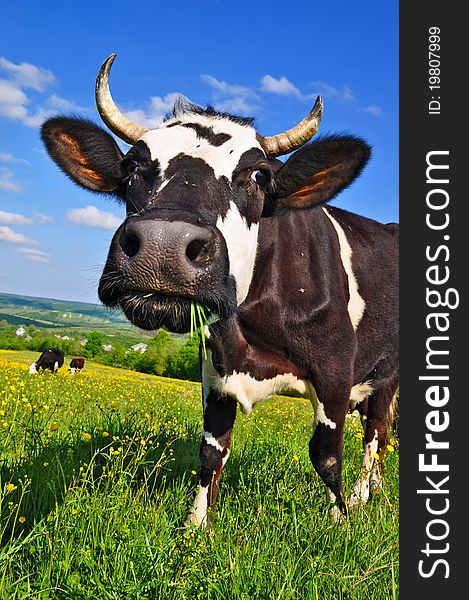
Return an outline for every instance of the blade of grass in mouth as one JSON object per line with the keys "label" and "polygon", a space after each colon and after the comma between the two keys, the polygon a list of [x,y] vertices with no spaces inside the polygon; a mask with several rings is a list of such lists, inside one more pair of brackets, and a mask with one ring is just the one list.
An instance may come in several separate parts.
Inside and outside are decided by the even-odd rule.
{"label": "blade of grass in mouth", "polygon": [[[209,314],[207,315],[203,306],[196,302],[192,301],[191,304],[190,327],[190,337],[192,338],[196,331],[201,340],[203,349],[204,357],[205,361],[207,359],[207,355],[205,341],[205,326],[208,325],[210,315],[210,311],[207,307],[206,309]],[[148,298],[154,295],[154,291],[143,296],[143,298]],[[199,328],[197,324],[197,320],[199,324]]]}
{"label": "blade of grass in mouth", "polygon": [[207,356],[205,340],[205,327],[208,323],[208,318],[202,305],[196,302],[192,301],[191,306],[191,326],[190,335],[192,338],[194,331],[197,332],[202,344],[203,350],[204,359],[207,360]]}

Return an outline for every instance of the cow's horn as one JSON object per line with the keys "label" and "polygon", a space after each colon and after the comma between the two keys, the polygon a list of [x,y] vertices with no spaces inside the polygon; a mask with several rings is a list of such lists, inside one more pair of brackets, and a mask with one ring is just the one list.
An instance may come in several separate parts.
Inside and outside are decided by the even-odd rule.
{"label": "cow's horn", "polygon": [[149,129],[137,124],[126,117],[120,112],[112,98],[109,87],[109,72],[116,56],[115,54],[111,54],[104,62],[101,67],[96,80],[96,104],[101,117],[110,130],[123,140],[131,144],[135,143],[140,137],[146,133]]}
{"label": "cow's horn", "polygon": [[322,118],[323,104],[321,96],[318,96],[314,105],[310,112],[301,122],[291,129],[273,136],[268,137],[264,137],[258,134],[257,139],[268,156],[274,157],[286,154],[300,147],[312,138],[317,131]]}

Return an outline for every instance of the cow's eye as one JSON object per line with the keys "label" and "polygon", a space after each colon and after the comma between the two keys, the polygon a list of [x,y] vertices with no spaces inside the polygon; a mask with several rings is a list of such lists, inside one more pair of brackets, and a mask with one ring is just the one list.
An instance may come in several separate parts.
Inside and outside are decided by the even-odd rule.
{"label": "cow's eye", "polygon": [[132,174],[136,172],[139,166],[139,163],[135,160],[131,160],[127,162],[125,166],[125,170],[128,175]]}
{"label": "cow's eye", "polygon": [[268,183],[269,179],[269,173],[266,171],[261,169],[257,169],[253,171],[251,175],[251,179],[260,186],[262,187],[266,185]]}

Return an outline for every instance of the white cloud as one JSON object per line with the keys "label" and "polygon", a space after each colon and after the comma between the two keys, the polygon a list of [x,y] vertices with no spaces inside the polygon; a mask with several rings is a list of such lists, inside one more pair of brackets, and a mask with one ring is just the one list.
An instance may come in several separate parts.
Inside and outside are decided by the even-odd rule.
{"label": "white cloud", "polygon": [[0,223],[23,225],[31,225],[35,223],[40,224],[50,223],[53,219],[49,216],[41,213],[34,212],[32,217],[28,217],[22,214],[9,212],[0,210]]}
{"label": "white cloud", "polygon": [[296,97],[300,99],[304,99],[304,97],[300,90],[284,76],[282,76],[278,79],[275,79],[272,75],[266,74],[261,80],[261,90],[264,92],[277,94],[285,96],[291,95]]}
{"label": "white cloud", "polygon": [[381,117],[385,115],[384,110],[383,112],[382,108],[377,105],[369,105],[369,106],[361,108],[360,107],[360,112],[364,112],[370,114],[375,117]]}
{"label": "white cloud", "polygon": [[143,108],[128,110],[123,109],[123,113],[130,119],[138,123],[143,126],[150,128],[156,128],[160,126],[165,116],[172,111],[172,110],[177,99],[187,99],[184,95],[176,92],[172,92],[164,96],[165,97],[155,96],[151,97],[147,105]]}
{"label": "white cloud", "polygon": [[37,91],[42,92],[55,80],[55,76],[49,71],[28,63],[15,64],[3,57],[0,57],[0,69],[1,69],[11,74],[13,81],[22,87],[35,89]]}
{"label": "white cloud", "polygon": [[241,85],[237,84],[231,84],[224,81],[221,81],[210,75],[206,74],[201,75],[201,79],[211,87],[220,93],[224,95],[239,96],[237,97],[258,99],[258,94],[252,89],[246,86]]}
{"label": "white cloud", "polygon": [[49,254],[40,250],[32,248],[22,247],[16,248],[16,252],[23,254],[25,259],[35,262],[46,263],[50,263]]}
{"label": "white cloud", "polygon": [[34,217],[34,221],[39,224],[43,224],[52,222],[54,220],[48,215],[46,215],[42,213],[35,212],[33,213]]}
{"label": "white cloud", "polygon": [[33,223],[33,219],[25,216],[21,214],[8,212],[0,210],[0,223],[13,224],[28,225]]}
{"label": "white cloud", "polygon": [[86,208],[78,208],[72,209],[67,212],[67,219],[72,223],[88,227],[92,227],[113,230],[118,228],[122,223],[122,219],[111,213],[103,211],[92,205],[88,205]]}
{"label": "white cloud", "polygon": [[22,187],[14,178],[13,172],[9,168],[5,167],[0,167],[0,189],[1,189],[18,193],[22,192]]}
{"label": "white cloud", "polygon": [[0,152],[0,162],[4,162],[21,164],[25,164],[29,165],[32,164],[28,161],[24,159],[14,157],[11,153],[5,152]]}
{"label": "white cloud", "polygon": [[14,231],[8,226],[0,226],[0,240],[9,243],[27,244],[31,244],[35,245],[40,243],[35,240],[28,238],[22,234]]}
{"label": "white cloud", "polygon": [[30,261],[40,263],[50,263],[50,259],[48,257],[44,257],[37,255],[25,255],[24,258]]}
{"label": "white cloud", "polygon": [[248,116],[255,113],[259,108],[260,98],[258,93],[253,89],[243,85],[229,83],[225,81],[221,81],[210,75],[205,74],[201,76],[202,81],[212,88],[214,95],[214,107],[218,110],[225,112],[239,114],[244,116]]}
{"label": "white cloud", "polygon": [[315,94],[319,94],[325,97],[333,97],[347,101],[352,101],[356,99],[351,89],[347,86],[345,86],[340,89],[332,86],[325,82],[320,81],[316,81],[311,84],[315,90]]}
{"label": "white cloud", "polygon": [[247,117],[254,113],[258,110],[258,106],[254,104],[249,103],[243,98],[234,98],[216,102],[214,106],[216,110],[221,112],[243,116]]}
{"label": "white cloud", "polygon": [[55,75],[47,70],[28,63],[16,64],[0,56],[0,72],[6,73],[6,78],[0,79],[0,116],[19,121],[23,124],[30,127],[38,127],[44,120],[60,111],[88,111],[89,109],[77,105],[72,101],[62,98],[54,93],[47,96],[39,97],[39,102],[28,92],[24,90],[33,90],[39,94],[46,94],[56,80]]}

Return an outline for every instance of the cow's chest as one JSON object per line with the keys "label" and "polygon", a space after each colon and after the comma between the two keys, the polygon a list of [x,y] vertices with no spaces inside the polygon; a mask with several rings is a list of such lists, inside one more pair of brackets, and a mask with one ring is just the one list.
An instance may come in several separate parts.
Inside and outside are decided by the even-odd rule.
{"label": "cow's chest", "polygon": [[[295,392],[311,400],[315,409],[324,412],[320,399],[318,399],[313,383],[294,372],[294,368],[288,369],[290,365],[285,364],[282,370],[279,365],[258,361],[256,365],[252,360],[242,361],[226,375],[221,375],[213,365],[212,351],[208,350],[207,360],[203,361],[202,378],[203,382],[204,400],[212,389],[223,395],[230,396],[236,400],[245,414],[251,414],[254,404],[275,394],[280,394],[288,392]],[[369,382],[354,385],[350,391],[350,406],[352,410],[370,395],[373,389]],[[328,424],[330,420],[324,415],[320,420]]]}
{"label": "cow's chest", "polygon": [[254,404],[275,394],[279,394],[294,390],[304,396],[309,396],[307,383],[303,380],[290,373],[279,374],[272,378],[260,379],[254,378],[250,373],[234,371],[231,375],[219,377],[218,388],[220,393],[235,397],[240,406],[242,411],[247,414],[251,412]]}
{"label": "cow's chest", "polygon": [[225,370],[225,374],[220,374],[214,366],[212,351],[208,351],[208,359],[203,364],[203,379],[204,397],[208,394],[210,390],[215,390],[220,394],[235,398],[239,404],[242,411],[247,414],[251,412],[254,404],[273,395],[293,391],[304,396],[309,396],[308,384],[296,371],[294,366],[283,360],[272,357],[267,357],[262,351],[257,351],[251,347],[241,360],[237,360],[230,365],[231,368]]}

